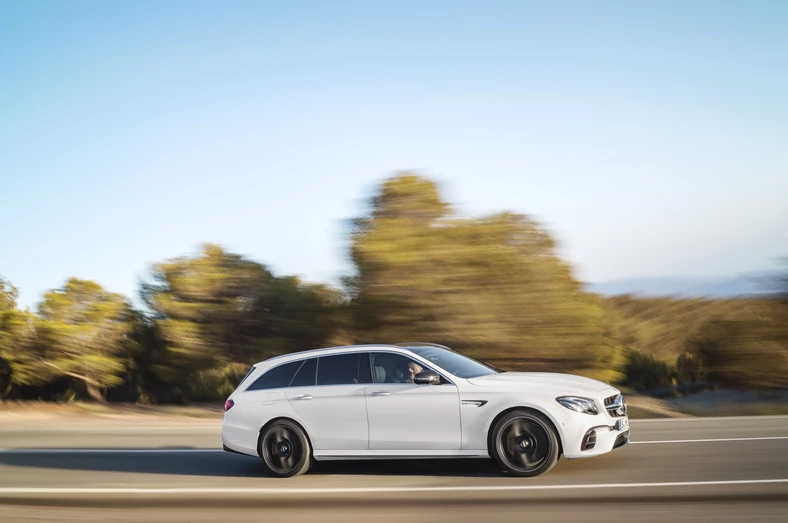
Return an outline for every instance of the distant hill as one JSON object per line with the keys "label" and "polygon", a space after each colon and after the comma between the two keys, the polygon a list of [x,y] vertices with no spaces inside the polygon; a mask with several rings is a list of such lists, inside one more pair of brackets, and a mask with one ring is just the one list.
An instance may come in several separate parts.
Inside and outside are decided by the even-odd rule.
{"label": "distant hill", "polygon": [[746,295],[762,295],[768,293],[768,275],[751,275],[726,278],[710,279],[683,277],[665,277],[615,280],[586,284],[587,289],[598,294],[609,295],[631,294],[646,296],[671,296],[725,298]]}

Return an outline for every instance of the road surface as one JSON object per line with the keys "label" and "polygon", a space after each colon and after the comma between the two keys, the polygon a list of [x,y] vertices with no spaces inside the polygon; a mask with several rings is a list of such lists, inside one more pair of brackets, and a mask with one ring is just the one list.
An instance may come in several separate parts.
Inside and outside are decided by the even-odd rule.
{"label": "road surface", "polygon": [[665,522],[729,521],[788,522],[788,417],[730,418],[632,421],[632,444],[601,457],[584,460],[562,460],[548,475],[532,479],[502,477],[488,460],[319,463],[308,475],[284,480],[264,477],[257,459],[217,451],[219,441],[217,423],[62,423],[31,426],[20,423],[0,425],[0,518],[1,522],[82,521],[292,521],[405,521],[431,519],[463,522],[546,521]]}

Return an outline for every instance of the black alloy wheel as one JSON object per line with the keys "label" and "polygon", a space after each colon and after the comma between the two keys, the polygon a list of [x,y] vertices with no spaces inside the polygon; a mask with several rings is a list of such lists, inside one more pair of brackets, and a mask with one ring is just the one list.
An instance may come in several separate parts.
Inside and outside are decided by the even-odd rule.
{"label": "black alloy wheel", "polygon": [[260,444],[260,453],[266,468],[273,475],[279,477],[290,477],[304,473],[309,469],[311,462],[311,448],[307,437],[303,430],[294,422],[287,420],[277,420],[267,427],[261,435]]}
{"label": "black alloy wheel", "polygon": [[502,417],[494,427],[491,444],[491,454],[506,472],[514,476],[527,477],[537,476],[546,472],[554,466],[560,454],[558,438],[548,419],[540,413],[527,410],[515,410]]}

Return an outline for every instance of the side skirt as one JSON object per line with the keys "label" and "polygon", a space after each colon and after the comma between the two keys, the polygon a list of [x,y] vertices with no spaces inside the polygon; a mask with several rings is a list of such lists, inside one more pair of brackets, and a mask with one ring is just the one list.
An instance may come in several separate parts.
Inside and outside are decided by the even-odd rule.
{"label": "side skirt", "polygon": [[373,460],[396,459],[457,459],[462,458],[479,459],[490,458],[487,449],[483,450],[428,450],[424,451],[412,450],[393,451],[375,450],[353,450],[349,451],[337,450],[312,451],[316,461],[342,460]]}

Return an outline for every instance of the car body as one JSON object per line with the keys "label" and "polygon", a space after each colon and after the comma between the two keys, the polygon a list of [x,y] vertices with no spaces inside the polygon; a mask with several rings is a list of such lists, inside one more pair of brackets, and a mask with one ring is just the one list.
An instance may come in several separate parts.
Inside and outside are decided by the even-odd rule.
{"label": "car body", "polygon": [[[548,471],[562,454],[567,458],[584,458],[604,454],[629,442],[629,427],[625,403],[619,389],[595,380],[567,374],[504,372],[439,345],[420,343],[392,345],[364,345],[313,350],[279,356],[256,364],[226,402],[221,434],[225,450],[263,458],[267,468],[276,475],[289,476],[306,471],[311,460],[434,458],[495,458],[508,473],[520,476],[533,476]],[[288,465],[277,466],[277,460],[289,461]]]}

